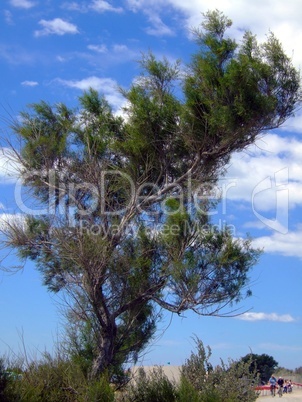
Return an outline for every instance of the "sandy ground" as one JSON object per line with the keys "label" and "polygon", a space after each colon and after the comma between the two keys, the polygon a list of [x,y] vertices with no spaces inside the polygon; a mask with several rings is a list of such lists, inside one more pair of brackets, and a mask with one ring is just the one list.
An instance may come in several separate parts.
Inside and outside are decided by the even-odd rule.
{"label": "sandy ground", "polygon": [[[168,377],[168,379],[172,381],[173,379],[176,383],[179,379],[180,377],[180,366],[164,365],[166,366],[146,366],[143,367],[144,369],[147,374],[152,372],[155,368],[155,371],[159,367],[163,370],[164,374]],[[135,376],[140,367],[139,366],[135,366],[130,369],[135,378]]]}

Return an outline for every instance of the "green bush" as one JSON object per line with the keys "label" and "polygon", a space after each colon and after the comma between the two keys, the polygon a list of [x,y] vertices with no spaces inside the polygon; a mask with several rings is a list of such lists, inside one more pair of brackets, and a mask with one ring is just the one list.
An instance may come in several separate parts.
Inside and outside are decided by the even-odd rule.
{"label": "green bush", "polygon": [[135,383],[130,386],[126,397],[124,397],[123,401],[148,402],[174,402],[176,399],[176,388],[174,382],[171,382],[164,373],[161,367],[156,367],[158,368],[153,369],[151,373],[146,374],[146,373],[143,369],[139,369],[138,375],[135,379]]}
{"label": "green bush", "polygon": [[226,365],[221,359],[221,365],[214,368],[209,361],[211,354],[211,350],[208,346],[207,352],[201,340],[195,338],[197,350],[196,354],[192,352],[190,357],[182,367],[181,372],[181,378],[186,378],[191,384],[199,393],[202,402],[231,402],[235,401],[246,402],[252,402],[257,399],[257,395],[254,390],[254,384],[258,384],[258,377],[256,373],[256,367],[254,372],[250,371],[250,362],[236,361],[230,360]]}
{"label": "green bush", "polygon": [[84,394],[79,401],[84,402],[114,402],[115,398],[114,396],[114,392],[107,380],[106,378],[102,378],[98,381],[95,381],[87,384],[87,390]]}
{"label": "green bush", "polygon": [[177,388],[177,392],[176,399],[177,402],[189,402],[187,401],[194,402],[200,402],[201,400],[199,392],[195,389],[193,385],[183,376],[182,376],[179,384]]}
{"label": "green bush", "polygon": [[1,402],[98,402],[114,402],[114,393],[109,384],[106,377],[101,378],[97,381],[91,381],[84,375],[81,367],[64,358],[59,355],[55,357],[45,353],[40,361],[33,362],[28,365],[19,379],[10,381],[6,388],[6,392],[5,396],[7,399],[0,398]]}

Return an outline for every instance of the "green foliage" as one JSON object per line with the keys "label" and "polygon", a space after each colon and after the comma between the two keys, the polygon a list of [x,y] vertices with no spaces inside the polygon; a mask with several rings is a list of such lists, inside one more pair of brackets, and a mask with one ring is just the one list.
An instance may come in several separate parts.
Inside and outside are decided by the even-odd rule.
{"label": "green foliage", "polygon": [[87,391],[83,393],[81,401],[94,402],[111,402],[115,401],[114,391],[113,390],[110,385],[108,381],[105,377],[102,377],[99,381],[95,380],[88,384]]}
{"label": "green foliage", "polygon": [[30,163],[31,168],[38,169],[44,167],[46,163],[48,166],[58,160],[58,156],[63,157],[66,147],[66,141],[74,120],[74,114],[64,104],[57,104],[55,109],[42,100],[41,103],[31,105],[36,117],[26,112],[21,112],[22,123],[15,125],[14,129],[26,142],[21,155]]}
{"label": "green foliage", "polygon": [[122,135],[122,120],[113,116],[111,108],[105,98],[100,96],[96,90],[90,88],[90,90],[82,95],[79,99],[82,110],[80,115],[79,124],[75,126],[76,136],[76,144],[81,147],[83,147],[83,163],[86,158],[97,158],[105,162],[108,158],[113,139],[119,139]]}
{"label": "green foliage", "polygon": [[179,402],[185,402],[189,401],[194,402],[200,402],[201,399],[199,391],[197,390],[185,376],[181,376],[180,382],[177,388],[176,401]]}
{"label": "green foliage", "polygon": [[153,369],[153,371],[147,375],[145,371],[141,368],[135,381],[135,385],[132,385],[128,393],[128,399],[125,399],[130,401],[145,402],[174,402],[176,397],[175,388],[175,384],[169,380],[163,372],[161,367]]}
{"label": "green foliage", "polygon": [[279,42],[272,33],[268,37],[267,42],[261,45],[257,43],[256,38],[249,32],[245,32],[240,48],[236,43],[225,36],[225,32],[232,22],[218,11],[206,13],[202,29],[196,31],[197,40],[202,50],[194,56],[191,68],[191,72],[185,82],[185,91],[188,100],[187,104],[189,112],[188,118],[195,129],[191,144],[197,148],[224,148],[226,157],[230,149],[243,149],[258,133],[278,126],[290,116],[301,96],[299,88],[300,80],[298,71],[294,69],[289,58],[285,55]]}
{"label": "green foliage", "polygon": [[141,64],[143,72],[140,80],[124,93],[129,105],[125,110],[129,117],[125,129],[125,136],[117,145],[129,162],[124,168],[134,180],[143,183],[144,179],[159,186],[163,185],[166,175],[174,177],[180,174],[180,162],[177,157],[181,157],[183,142],[179,135],[179,117],[181,113],[181,103],[173,94],[174,83],[178,78],[178,62],[174,65],[170,65],[166,58],[162,61],[156,60],[153,54],[144,55]]}
{"label": "green foliage", "polygon": [[42,357],[40,361],[32,361],[23,371],[22,376],[18,379],[10,382],[7,391],[7,399],[0,399],[4,402],[62,402],[114,402],[114,392],[105,376],[93,381],[89,381],[83,374],[78,365],[73,362],[67,360],[60,356],[53,357],[46,353]]}
{"label": "green foliage", "polygon": [[197,351],[192,353],[183,366],[181,371],[182,381],[188,381],[195,390],[199,392],[202,401],[234,401],[239,400],[245,402],[251,402],[257,400],[257,395],[254,389],[254,385],[258,383],[256,370],[252,371],[250,369],[251,360],[246,363],[239,361],[229,361],[228,365],[222,361],[220,366],[214,367],[210,363],[209,359],[211,355],[211,350],[208,346],[207,351],[199,338],[195,338]]}
{"label": "green foliage", "polygon": [[33,260],[41,273],[45,284],[51,292],[63,292],[72,312],[75,328],[73,339],[82,372],[90,371],[95,379],[102,373],[119,372],[126,361],[134,361],[153,336],[162,309],[179,314],[187,310],[208,315],[219,315],[222,309],[239,301],[251,292],[247,291],[249,269],[258,261],[260,252],[251,247],[251,240],[234,240],[229,230],[218,231],[211,223],[208,213],[212,205],[212,191],[232,154],[245,148],[266,130],[278,127],[292,115],[300,100],[300,77],[274,35],[270,34],[265,43],[259,44],[251,32],[246,32],[240,45],[226,35],[232,22],[217,10],[205,14],[201,29],[195,31],[198,48],[185,74],[180,74],[181,62],[170,63],[166,58],[158,61],[152,53],[143,56],[141,63],[142,72],[128,90],[121,91],[126,101],[125,118],[115,115],[104,96],[92,88],[79,98],[79,110],[72,110],[61,104],[51,106],[42,101],[21,114],[22,120],[12,126],[21,143],[18,163],[21,178],[35,197],[39,206],[49,208],[46,214],[35,216],[35,210],[21,222],[11,222],[3,229],[7,246],[17,249],[21,258]]}
{"label": "green foliage", "polygon": [[197,352],[191,352],[191,356],[187,359],[185,363],[182,367],[181,373],[182,377],[186,379],[196,390],[200,391],[204,388],[206,379],[208,375],[213,369],[213,368],[209,361],[211,354],[211,350],[209,347],[205,348],[201,340],[195,338]]}
{"label": "green foliage", "polygon": [[264,354],[259,355],[257,354],[252,353],[245,356],[241,359],[243,363],[247,363],[250,362],[250,371],[253,372],[257,371],[258,374],[260,379],[263,383],[267,383],[272,374],[275,373],[276,370],[278,366],[278,362],[271,356]]}

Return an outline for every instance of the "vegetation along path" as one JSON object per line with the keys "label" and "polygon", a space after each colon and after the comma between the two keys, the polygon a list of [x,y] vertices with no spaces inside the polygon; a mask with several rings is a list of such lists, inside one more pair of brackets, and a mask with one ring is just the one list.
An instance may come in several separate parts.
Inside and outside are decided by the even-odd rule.
{"label": "vegetation along path", "polygon": [[[283,394],[282,398],[282,402],[301,401],[302,401],[302,388],[299,389],[295,388],[293,392],[288,394]],[[264,402],[274,398],[280,399],[278,395],[277,395],[274,397],[271,396],[271,395],[268,395],[264,396],[260,396],[257,400],[257,402]]]}

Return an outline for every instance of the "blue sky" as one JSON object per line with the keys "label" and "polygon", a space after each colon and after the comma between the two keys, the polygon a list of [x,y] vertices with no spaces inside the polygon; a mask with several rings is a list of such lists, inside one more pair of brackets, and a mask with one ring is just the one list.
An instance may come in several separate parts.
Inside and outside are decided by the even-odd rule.
{"label": "blue sky", "polygon": [[[0,123],[1,137],[10,134],[9,124],[28,104],[44,100],[50,103],[63,102],[72,107],[77,105],[77,100],[84,90],[92,86],[105,95],[116,112],[122,107],[123,99],[117,90],[118,86],[128,87],[139,72],[138,62],[142,53],[151,50],[158,57],[166,56],[171,62],[180,58],[185,65],[196,48],[191,36],[191,29],[201,23],[201,13],[216,8],[222,11],[234,21],[229,34],[239,40],[244,30],[249,29],[262,41],[271,29],[278,37],[297,68],[302,66],[302,9],[299,0],[256,0],[249,2],[240,0],[227,2],[220,0],[140,0],[110,1],[2,0],[0,11]],[[219,185],[222,201],[214,212],[214,218],[219,226],[231,224],[236,236],[252,235],[256,246],[265,248],[260,263],[251,270],[251,288],[254,295],[237,306],[247,313],[235,318],[199,317],[187,312],[182,318],[168,316],[160,326],[157,337],[144,357],[143,364],[182,364],[194,346],[192,335],[196,335],[212,348],[214,365],[219,363],[219,359],[238,358],[252,351],[259,354],[266,353],[273,356],[281,365],[292,369],[302,366],[302,304],[301,297],[302,275],[302,214],[302,114],[298,111],[295,117],[286,123],[283,128],[267,133],[250,149],[233,157],[226,176]],[[22,349],[22,337],[27,348],[32,354],[51,349],[62,331],[62,319],[60,315],[60,300],[47,292],[32,264],[26,264],[23,270],[13,275],[0,272],[0,353]],[[6,218],[17,212],[13,167],[7,164],[5,143],[1,141],[0,168],[0,214]],[[19,264],[12,254],[1,262],[3,268]]]}

